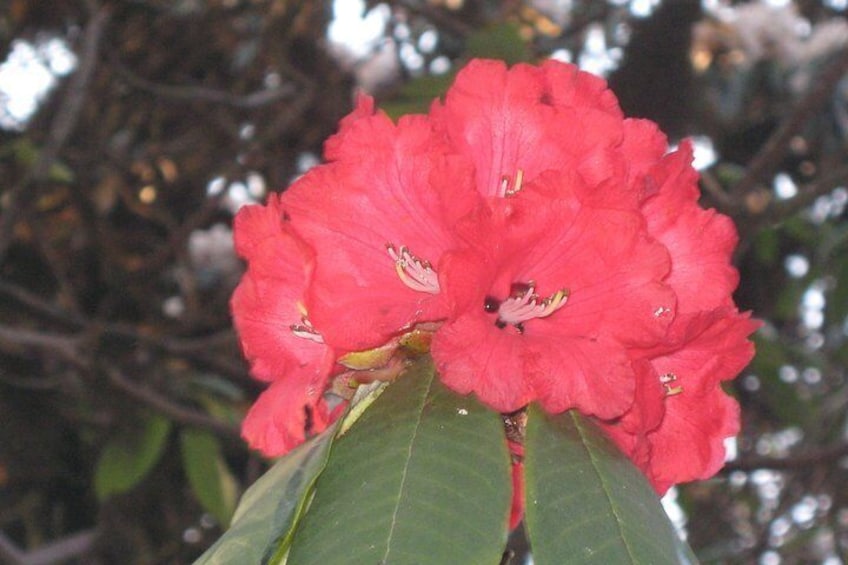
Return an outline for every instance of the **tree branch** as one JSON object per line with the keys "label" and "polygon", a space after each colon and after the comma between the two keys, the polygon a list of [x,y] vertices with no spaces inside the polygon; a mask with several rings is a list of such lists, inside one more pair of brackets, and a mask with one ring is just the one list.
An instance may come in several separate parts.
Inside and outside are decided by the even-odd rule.
{"label": "tree branch", "polygon": [[42,183],[48,178],[51,167],[59,155],[78,122],[92,76],[97,65],[102,38],[111,15],[111,10],[106,6],[94,12],[84,31],[78,68],[69,81],[66,97],[53,120],[45,146],[39,153],[35,163],[21,181],[9,191],[7,206],[0,218],[0,264],[3,261],[13,238],[13,230],[20,213],[36,198],[38,191],[33,189]]}
{"label": "tree branch", "polygon": [[214,432],[225,438],[238,440],[240,436],[238,428],[225,423],[201,413],[174,403],[151,388],[138,384],[117,369],[105,366],[104,370],[109,380],[115,387],[158,412],[181,424],[200,427]]}
{"label": "tree branch", "polygon": [[836,188],[848,182],[848,165],[843,165],[804,187],[801,192],[791,199],[780,201],[773,201],[762,216],[763,221],[773,224],[780,223],[810,205],[818,198],[832,191]]}
{"label": "tree branch", "polygon": [[787,150],[790,141],[812,115],[823,107],[837,83],[848,71],[848,49],[842,49],[835,57],[832,63],[820,75],[812,87],[801,99],[792,112],[769,138],[749,164],[744,175],[729,191],[735,198],[740,199],[776,169]]}
{"label": "tree branch", "polygon": [[169,85],[157,83],[143,78],[134,73],[120,62],[114,62],[113,64],[118,74],[132,86],[159,97],[189,102],[196,102],[200,101],[230,106],[243,109],[251,109],[265,106],[291,96],[295,93],[294,85],[288,84],[276,88],[264,89],[244,95],[240,95],[225,91],[205,87],[188,85]]}
{"label": "tree branch", "polygon": [[784,470],[794,470],[807,468],[812,466],[831,465],[842,458],[848,456],[848,442],[810,450],[783,458],[757,456],[747,457],[726,463],[721,473],[725,474],[735,471],[751,471],[761,469]]}
{"label": "tree branch", "polygon": [[12,565],[48,565],[67,561],[72,558],[81,556],[92,550],[97,538],[97,532],[93,530],[86,530],[60,539],[27,552],[23,552],[18,548],[0,530],[0,555],[5,563]]}

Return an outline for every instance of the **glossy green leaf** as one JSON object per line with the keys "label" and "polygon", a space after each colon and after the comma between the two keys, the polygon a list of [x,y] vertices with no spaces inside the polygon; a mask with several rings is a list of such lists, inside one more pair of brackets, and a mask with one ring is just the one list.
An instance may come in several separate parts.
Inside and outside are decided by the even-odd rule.
{"label": "glossy green leaf", "polygon": [[204,430],[188,428],[181,431],[180,440],[183,465],[191,487],[198,500],[208,512],[214,516],[221,525],[229,525],[238,497],[238,484],[223,458],[219,441],[214,435]]}
{"label": "glossy green leaf", "polygon": [[230,529],[196,561],[196,565],[206,564],[261,563],[272,562],[281,545],[286,546],[288,538],[301,513],[317,477],[323,470],[341,420],[340,420],[319,435],[312,438],[279,460],[245,492],[235,512]]}
{"label": "glossy green leaf", "polygon": [[439,381],[430,360],[422,359],[383,392],[348,433],[337,441],[326,468],[316,484],[315,497],[295,533],[288,562],[292,565],[378,564],[497,564],[505,545],[511,494],[510,463],[500,416],[469,397],[460,396],[446,389]]}
{"label": "glossy green leaf", "polygon": [[110,439],[101,452],[95,471],[94,486],[98,499],[103,500],[112,495],[128,491],[138,484],[152,469],[164,451],[172,422],[161,416],[153,415],[145,418],[140,427],[116,435]]}
{"label": "glossy green leaf", "polygon": [[665,565],[696,562],[692,552],[677,536],[655,493],[642,474],[595,425],[574,411],[551,416],[533,404],[529,410],[525,444],[526,522],[535,565],[576,564],[580,563]]}

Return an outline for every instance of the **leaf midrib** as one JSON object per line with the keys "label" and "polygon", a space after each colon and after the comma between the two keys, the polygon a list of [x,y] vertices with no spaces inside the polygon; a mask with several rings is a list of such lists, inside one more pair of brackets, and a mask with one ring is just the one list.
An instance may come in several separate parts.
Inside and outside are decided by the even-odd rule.
{"label": "leaf midrib", "polygon": [[584,432],[584,429],[579,417],[575,415],[574,411],[570,411],[570,415],[575,424],[575,427],[581,438],[581,442],[588,455],[593,468],[600,482],[602,490],[607,499],[610,508],[616,522],[617,531],[626,550],[631,563],[637,563],[629,542],[622,527],[623,520],[619,513],[618,507],[613,500],[607,480],[599,465],[593,449],[590,449],[589,440],[590,440]]}
{"label": "leaf midrib", "polygon": [[398,496],[392,515],[386,543],[386,549],[380,563],[388,563],[388,557],[391,552],[392,542],[402,501],[404,497],[404,491],[408,473],[413,454],[413,449],[420,429],[423,416],[423,411],[430,394],[434,380],[431,374],[428,384],[421,397],[417,412],[417,417],[413,429],[413,433],[410,440],[398,490]]}

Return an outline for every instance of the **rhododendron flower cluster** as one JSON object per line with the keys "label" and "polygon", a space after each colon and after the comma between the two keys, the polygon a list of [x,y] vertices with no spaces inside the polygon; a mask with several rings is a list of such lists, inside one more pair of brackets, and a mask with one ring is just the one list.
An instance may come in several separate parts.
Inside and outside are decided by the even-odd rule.
{"label": "rhododendron flower cluster", "polygon": [[739,278],[729,262],[737,237],[730,219],[698,205],[699,192],[689,143],[670,153],[666,138],[651,121],[625,118],[603,80],[565,63],[548,61],[537,67],[474,59],[460,73],[443,100],[435,101],[427,115],[410,115],[393,122],[364,95],[325,147],[325,160],[263,206],[245,206],[235,221],[236,247],[249,266],[232,300],[234,319],[255,377],[270,384],[249,412],[242,431],[251,446],[269,455],[281,455],[333,420],[324,395],[347,369],[338,362],[350,354],[382,347],[415,330],[431,334],[430,352],[443,382],[458,393],[470,393],[495,410],[508,414],[536,401],[551,414],[573,409],[594,418],[662,493],[673,483],[711,476],[724,461],[723,440],[739,430],[738,406],[720,385],[738,374],[754,354],[748,338],[758,324],[736,309],[731,296]]}

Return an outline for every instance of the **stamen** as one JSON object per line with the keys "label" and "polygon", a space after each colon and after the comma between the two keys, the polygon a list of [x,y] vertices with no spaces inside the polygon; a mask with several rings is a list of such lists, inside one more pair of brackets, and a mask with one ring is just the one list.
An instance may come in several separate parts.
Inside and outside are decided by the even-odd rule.
{"label": "stamen", "polygon": [[434,294],[438,294],[440,290],[437,273],[433,269],[431,265],[428,261],[422,260],[410,253],[406,246],[401,246],[397,251],[391,243],[386,245],[389,256],[395,261],[396,271],[398,276],[405,285],[414,290]]}
{"label": "stamen", "polygon": [[500,191],[503,196],[507,197],[516,195],[521,190],[523,181],[523,169],[517,169],[514,180],[508,175],[502,175],[500,185]]}
{"label": "stamen", "polygon": [[659,318],[664,315],[669,313],[672,311],[668,308],[663,306],[659,306],[653,313],[654,317]]}
{"label": "stamen", "polygon": [[295,305],[299,313],[302,318],[306,318],[308,314],[307,309],[305,305],[302,301],[298,300],[299,301],[296,301]]}
{"label": "stamen", "polygon": [[324,343],[323,337],[314,329],[308,319],[304,317],[301,324],[294,324],[290,325],[290,329],[295,336],[300,338],[309,340],[320,344]]}
{"label": "stamen", "polygon": [[569,289],[561,289],[542,301],[535,292],[535,283],[531,282],[526,284],[526,289],[516,291],[516,285],[513,284],[512,295],[501,303],[498,309],[498,321],[515,326],[519,331],[523,331],[522,323],[535,318],[543,318],[549,316],[561,308],[566,304],[569,294]]}
{"label": "stamen", "polygon": [[301,315],[301,324],[294,324],[290,325],[290,329],[295,336],[322,344],[324,343],[323,337],[315,329],[309,320],[307,314],[307,310],[302,301],[297,301],[295,305]]}
{"label": "stamen", "polygon": [[665,391],[665,397],[674,396],[683,393],[683,387],[679,385],[677,386],[671,386],[673,382],[677,381],[677,376],[673,373],[667,373],[660,376],[659,379]]}

